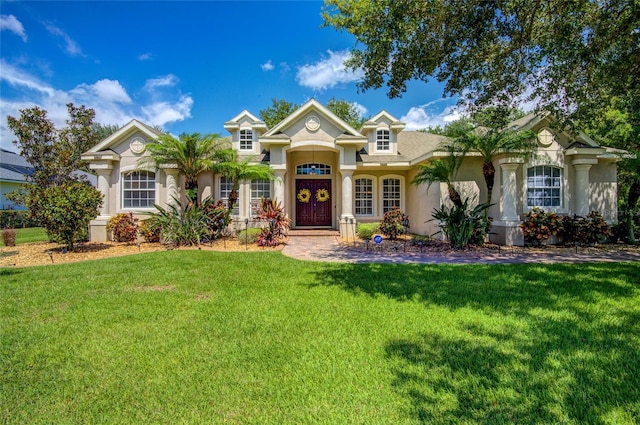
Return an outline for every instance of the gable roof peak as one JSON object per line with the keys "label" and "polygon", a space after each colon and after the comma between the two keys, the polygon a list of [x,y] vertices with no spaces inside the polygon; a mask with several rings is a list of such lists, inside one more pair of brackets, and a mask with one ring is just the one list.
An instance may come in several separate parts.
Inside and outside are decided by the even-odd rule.
{"label": "gable roof peak", "polygon": [[344,134],[360,137],[363,136],[359,132],[314,98],[311,98],[287,117],[267,132],[264,136],[272,136],[282,132],[286,128],[301,118],[306,114],[310,112],[315,112],[331,122],[340,129],[342,129]]}

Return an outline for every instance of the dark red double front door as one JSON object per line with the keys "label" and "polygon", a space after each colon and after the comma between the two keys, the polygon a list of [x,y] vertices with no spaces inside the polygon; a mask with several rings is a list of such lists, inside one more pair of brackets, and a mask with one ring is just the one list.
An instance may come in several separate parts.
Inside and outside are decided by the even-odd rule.
{"label": "dark red double front door", "polygon": [[332,204],[331,185],[331,179],[302,179],[296,181],[296,226],[332,226],[331,206]]}

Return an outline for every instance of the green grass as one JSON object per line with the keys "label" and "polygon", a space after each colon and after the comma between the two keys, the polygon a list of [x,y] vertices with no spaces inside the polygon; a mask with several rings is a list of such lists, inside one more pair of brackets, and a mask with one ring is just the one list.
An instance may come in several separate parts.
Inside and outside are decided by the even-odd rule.
{"label": "green grass", "polygon": [[[33,228],[22,228],[16,229],[16,245],[28,243],[39,242],[44,242],[48,241],[48,237],[44,228],[37,227]],[[3,242],[0,237],[0,246],[4,246]]]}
{"label": "green grass", "polygon": [[169,251],[83,263],[0,271],[0,423],[52,423],[133,424],[137,423],[326,424],[496,423],[639,424],[640,420],[640,263],[624,263],[565,265],[360,265],[299,262],[275,252],[225,253],[198,251]]}

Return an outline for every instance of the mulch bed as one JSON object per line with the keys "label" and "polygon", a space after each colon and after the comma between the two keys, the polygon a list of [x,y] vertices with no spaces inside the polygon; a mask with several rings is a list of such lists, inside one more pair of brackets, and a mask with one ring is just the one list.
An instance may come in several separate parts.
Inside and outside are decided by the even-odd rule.
{"label": "mulch bed", "polygon": [[[19,267],[68,263],[158,251],[164,251],[171,248],[159,243],[127,243],[105,242],[97,242],[93,243],[81,243],[76,246],[73,252],[68,252],[58,243],[37,243],[23,244],[12,247],[0,246],[0,267]],[[257,251],[282,249],[282,245],[275,248],[268,248],[260,247],[255,244],[242,244],[236,239],[228,239],[224,240],[218,240],[211,244],[203,244],[199,247],[182,247],[178,249],[196,249],[222,251]]]}

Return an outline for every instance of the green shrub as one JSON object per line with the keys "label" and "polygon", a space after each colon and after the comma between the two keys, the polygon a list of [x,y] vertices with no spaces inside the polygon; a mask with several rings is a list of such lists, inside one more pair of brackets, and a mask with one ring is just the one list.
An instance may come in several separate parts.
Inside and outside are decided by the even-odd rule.
{"label": "green shrub", "polygon": [[374,223],[358,223],[356,232],[359,238],[363,240],[368,241],[372,239],[373,235],[379,232],[379,227],[380,223],[376,222]]}
{"label": "green shrub", "polygon": [[123,213],[117,214],[110,218],[107,224],[107,231],[111,231],[113,240],[117,242],[126,242],[131,243],[136,241],[138,236],[138,219],[134,218],[133,213],[129,212],[130,213]]}
{"label": "green shrub", "polygon": [[245,244],[252,244],[256,243],[262,231],[262,228],[249,228],[241,230],[237,231],[237,236],[240,243]]}
{"label": "green shrub", "polygon": [[53,236],[59,242],[65,244],[68,250],[72,252],[75,242],[86,239],[89,222],[97,217],[103,196],[99,191],[86,182],[71,181],[61,185],[44,188],[39,193],[38,203],[39,209],[37,213],[39,220],[49,235]]}
{"label": "green shrub", "polygon": [[188,203],[184,208],[178,199],[173,198],[174,202],[168,205],[168,209],[164,209],[155,204],[158,213],[150,213],[149,223],[152,227],[159,228],[162,241],[165,243],[172,243],[177,246],[190,245],[199,245],[202,239],[207,233],[207,222],[206,215],[197,203]]}
{"label": "green shrub", "polygon": [[[393,240],[397,239],[398,236],[405,233],[408,226],[408,216],[403,213],[399,208],[396,207],[384,214],[383,219],[379,226],[380,232],[384,234],[388,239]],[[405,228],[405,222],[407,225]]]}
{"label": "green shrub", "polygon": [[6,228],[2,230],[2,239],[5,247],[12,247],[16,245],[16,233],[15,229],[7,228]]}
{"label": "green shrub", "polygon": [[212,197],[208,197],[202,201],[202,208],[204,211],[206,217],[207,231],[207,237],[211,240],[217,239],[223,235],[228,226],[230,217],[229,212],[221,200],[215,202]]}
{"label": "green shrub", "polygon": [[585,217],[574,215],[573,217],[567,216],[561,220],[561,228],[559,234],[565,244],[592,245],[604,240],[612,235],[611,229],[600,214],[598,212],[592,211]]}
{"label": "green shrub", "polygon": [[39,227],[39,222],[33,218],[28,210],[0,210],[0,228],[14,228]]}
{"label": "green shrub", "polygon": [[457,249],[464,248],[471,244],[480,245],[484,244],[485,237],[490,229],[491,218],[485,217],[484,211],[488,209],[491,205],[486,203],[480,204],[469,211],[468,202],[466,198],[461,206],[453,205],[450,209],[446,205],[442,205],[441,209],[434,209],[433,218],[440,221],[439,227],[444,235],[450,242],[452,247]]}
{"label": "green shrub", "polygon": [[561,220],[556,213],[551,212],[547,213],[543,210],[535,206],[531,211],[526,213],[523,223],[519,225],[523,232],[525,244],[532,246],[540,246],[552,236],[557,235],[562,226]]}

